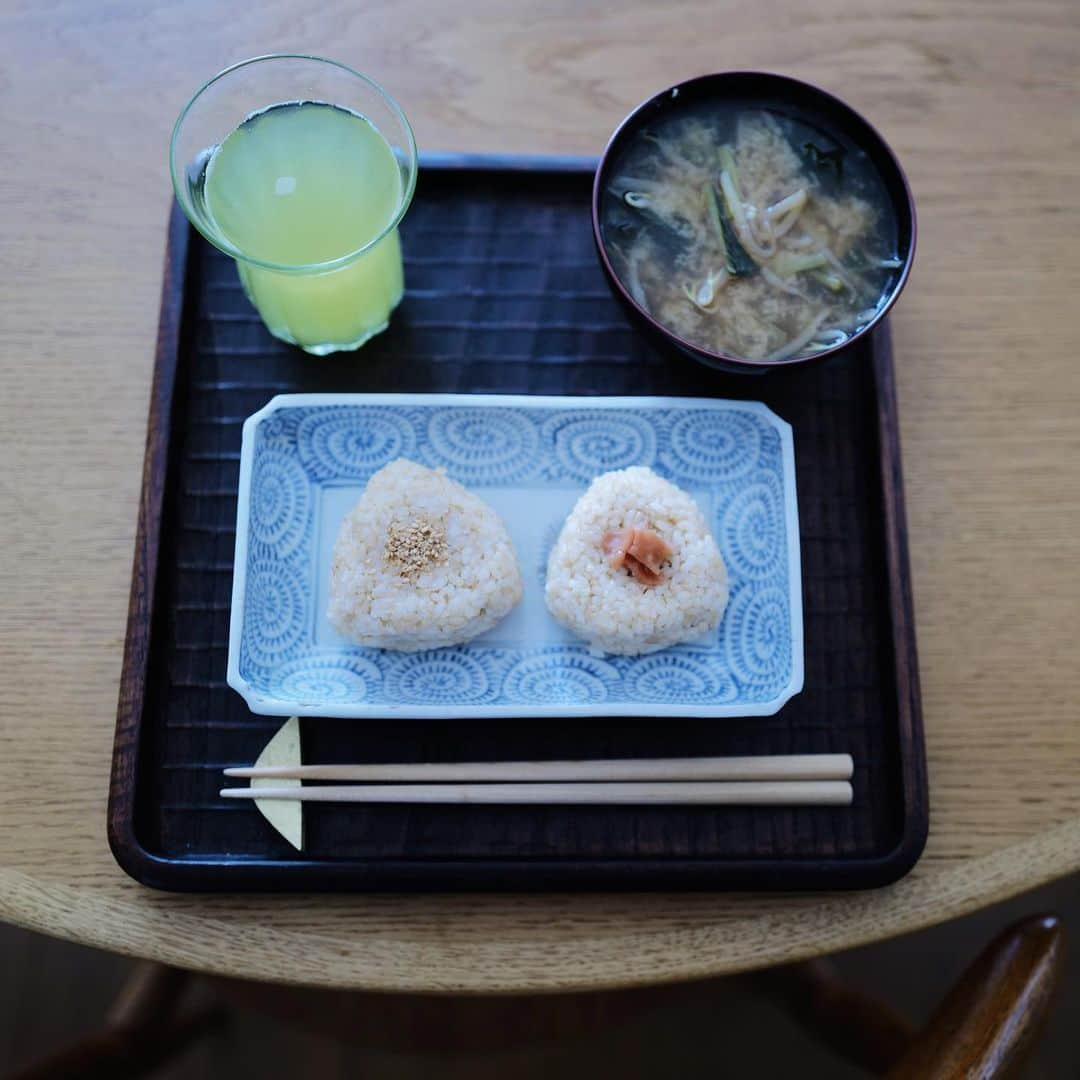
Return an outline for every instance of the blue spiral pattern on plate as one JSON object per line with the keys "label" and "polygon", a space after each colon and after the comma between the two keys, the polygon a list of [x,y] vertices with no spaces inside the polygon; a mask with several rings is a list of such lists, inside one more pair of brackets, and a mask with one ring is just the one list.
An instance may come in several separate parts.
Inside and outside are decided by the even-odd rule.
{"label": "blue spiral pattern on plate", "polygon": [[310,597],[299,568],[292,563],[259,560],[249,566],[246,584],[244,626],[258,628],[245,636],[245,643],[254,662],[263,666],[269,666],[288,658],[290,651],[301,642],[306,628],[306,616],[309,609]]}
{"label": "blue spiral pattern on plate", "polygon": [[311,476],[319,480],[338,478],[364,479],[399,457],[410,457],[416,453],[416,439],[414,427],[407,417],[389,408],[340,406],[323,409],[313,409],[297,424],[296,445],[299,458]]}
{"label": "blue spiral pattern on plate", "polygon": [[440,649],[411,654],[394,654],[384,662],[383,668],[387,695],[390,699],[411,703],[443,705],[462,705],[479,703],[490,697],[493,684],[481,659],[459,649]]}
{"label": "blue spiral pattern on plate", "polygon": [[724,646],[728,667],[734,679],[740,683],[766,691],[782,687],[790,670],[792,645],[788,596],[777,586],[755,589],[751,584],[736,591],[731,598],[720,629],[720,639]]}
{"label": "blue spiral pattern on plate", "polygon": [[257,435],[261,449],[283,449],[288,452],[295,446],[296,430],[299,419],[297,415],[300,410],[283,409],[274,412],[261,421],[258,426]]}
{"label": "blue spiral pattern on plate", "polygon": [[503,694],[512,701],[527,704],[555,704],[578,705],[598,704],[608,700],[619,673],[613,665],[572,648],[564,648],[527,657],[512,664],[503,679]]}
{"label": "blue spiral pattern on plate", "polygon": [[[787,428],[769,413],[736,403],[720,408],[575,408],[425,404],[418,398],[406,404],[286,405],[270,411],[253,426],[245,591],[238,599],[243,614],[237,669],[259,698],[314,708],[319,703],[377,710],[414,705],[442,708],[584,705],[597,707],[722,708],[737,716],[740,708],[772,702],[793,684],[796,633],[791,606],[799,597],[798,565],[790,560],[787,509],[796,494],[784,460]],[[549,618],[535,598],[544,586],[547,557],[573,499],[597,473],[631,465],[651,465],[711,507],[716,535],[729,572],[731,599],[719,632],[709,645],[686,646],[642,657],[599,658],[549,625],[532,640],[498,638],[498,647],[479,641],[463,647],[408,654],[324,643],[325,612],[315,609],[318,551],[326,549],[323,491],[332,487],[361,487],[373,472],[401,455],[443,469],[484,496],[484,488],[511,487],[521,517],[507,519],[534,594],[525,621]]]}
{"label": "blue spiral pattern on plate", "polygon": [[760,417],[749,411],[698,410],[688,412],[673,421],[668,436],[669,453],[664,461],[675,477],[715,482],[733,479],[743,475],[757,464],[761,453],[764,422]]}
{"label": "blue spiral pattern on plate", "polygon": [[748,477],[746,484],[734,492],[720,514],[717,540],[726,558],[730,576],[734,579],[744,578],[758,580],[770,579],[782,570],[782,562],[786,553],[785,510],[779,477],[773,472],[759,471]]}
{"label": "blue spiral pattern on plate", "polygon": [[565,414],[545,425],[545,439],[553,439],[555,459],[569,477],[587,483],[602,473],[635,465],[652,465],[656,457],[657,439],[654,425],[631,413],[594,412],[582,414]]}
{"label": "blue spiral pattern on plate", "polygon": [[310,485],[306,474],[296,458],[282,451],[269,449],[262,452],[255,461],[252,473],[250,504],[250,525],[252,540],[273,550],[276,557],[288,556],[302,539],[309,523]]}
{"label": "blue spiral pattern on plate", "polygon": [[450,475],[464,483],[495,485],[521,480],[536,469],[540,439],[533,423],[524,410],[457,407],[435,409],[428,419],[426,434],[428,441],[425,454],[428,464],[445,467]]}
{"label": "blue spiral pattern on plate", "polygon": [[357,702],[368,700],[375,696],[381,686],[382,674],[376,663],[362,656],[345,655],[311,656],[302,658],[284,666],[275,675],[275,694],[301,705],[309,704]]}
{"label": "blue spiral pattern on plate", "polygon": [[667,651],[640,658],[634,666],[631,677],[632,695],[644,700],[666,704],[699,704],[734,701],[736,689],[724,671],[717,669],[714,657]]}

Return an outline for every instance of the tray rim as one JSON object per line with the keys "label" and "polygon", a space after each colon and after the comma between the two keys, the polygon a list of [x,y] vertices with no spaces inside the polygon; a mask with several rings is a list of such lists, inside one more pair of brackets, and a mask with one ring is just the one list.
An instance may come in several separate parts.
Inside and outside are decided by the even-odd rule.
{"label": "tray rim", "polygon": [[[514,719],[632,717],[721,719],[773,716],[804,687],[805,659],[802,577],[793,426],[762,402],[733,399],[666,396],[600,396],[442,393],[426,394],[390,393],[328,393],[278,394],[243,422],[226,681],[255,714],[273,716],[311,716],[346,719]],[[784,509],[787,546],[792,665],[789,680],[772,699],[747,705],[719,704],[713,706],[626,702],[594,705],[527,705],[448,706],[413,704],[300,705],[260,693],[241,673],[239,657],[244,621],[255,430],[264,419],[283,408],[367,406],[368,405],[458,405],[481,408],[563,408],[576,410],[692,408],[722,411],[733,408],[765,416],[780,434],[782,471],[787,493]]]}
{"label": "tray rim", "polygon": [[[174,197],[169,215],[147,430],[107,808],[107,842],[119,866],[136,881],[151,888],[180,892],[244,892],[501,890],[708,889],[797,891],[877,888],[892,884],[911,870],[924,850],[929,831],[927,776],[891,336],[887,317],[868,341],[873,353],[884,512],[885,552],[893,630],[903,816],[899,837],[892,849],[867,857],[816,856],[784,859],[653,858],[465,859],[409,858],[340,862],[297,858],[236,860],[212,857],[185,858],[162,856],[145,848],[136,833],[135,815],[141,717],[147,682],[151,620],[159,565],[161,515],[186,281],[191,228]],[[525,155],[448,153],[420,155],[429,169],[507,173],[537,171],[579,175],[594,170],[596,159]]]}

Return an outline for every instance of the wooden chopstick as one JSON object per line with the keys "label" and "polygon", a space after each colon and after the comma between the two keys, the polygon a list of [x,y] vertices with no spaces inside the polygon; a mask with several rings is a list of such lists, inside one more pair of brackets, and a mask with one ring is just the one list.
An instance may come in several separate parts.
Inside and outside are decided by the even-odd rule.
{"label": "wooden chopstick", "polygon": [[289,800],[307,802],[374,803],[596,804],[804,805],[851,805],[852,785],[845,781],[784,781],[684,782],[638,783],[558,783],[391,785],[356,786],[256,787],[227,788],[220,791],[221,797],[266,800]]}
{"label": "wooden chopstick", "polygon": [[224,769],[225,776],[240,778],[263,778],[369,782],[479,782],[502,781],[544,782],[555,781],[838,781],[851,779],[854,760],[848,753],[715,758],[629,759],[622,760],[447,763],[361,764],[242,767]]}

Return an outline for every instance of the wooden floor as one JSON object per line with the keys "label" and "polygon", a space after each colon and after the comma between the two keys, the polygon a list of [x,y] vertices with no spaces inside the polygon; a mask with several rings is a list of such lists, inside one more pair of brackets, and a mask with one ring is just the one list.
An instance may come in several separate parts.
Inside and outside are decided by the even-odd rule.
{"label": "wooden floor", "polygon": [[[155,1075],[161,1080],[272,1078],[415,1080],[426,1078],[482,1080],[552,1077],[693,1078],[752,1075],[759,1080],[797,1075],[842,1080],[860,1076],[811,1043],[769,1003],[730,979],[641,995],[606,1009],[579,1002],[571,1013],[608,1018],[598,1031],[587,1035],[549,1000],[533,1004],[529,1027],[515,1026],[529,1042],[519,1046],[506,1034],[507,1014],[498,1003],[490,1021],[496,1051],[447,1050],[445,1029],[440,1050],[424,1049],[422,1032],[396,1046],[347,1046],[282,1025],[246,1009],[233,1009],[228,1026]],[[1070,939],[1064,993],[1026,1076],[1030,1080],[1072,1080],[1080,1074],[1080,1044],[1075,1037],[1075,1018],[1080,1012],[1080,877],[1075,877],[949,925],[836,958],[849,980],[886,997],[914,1019],[925,1017],[947,985],[997,929],[1022,915],[1053,909],[1063,916]],[[130,968],[130,961],[0,926],[0,1075],[93,1027]],[[470,1024],[481,1029],[486,1019],[470,1007]],[[193,994],[210,997],[215,989],[202,985]]]}

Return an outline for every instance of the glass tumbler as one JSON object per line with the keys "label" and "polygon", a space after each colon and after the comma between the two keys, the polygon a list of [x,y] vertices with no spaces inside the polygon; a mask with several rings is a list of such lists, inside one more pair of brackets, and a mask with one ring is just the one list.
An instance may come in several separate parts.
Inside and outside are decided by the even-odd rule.
{"label": "glass tumbler", "polygon": [[212,244],[235,259],[243,289],[272,335],[316,355],[355,349],[385,328],[405,289],[398,226],[411,202],[416,182],[417,158],[414,136],[402,109],[376,82],[338,62],[301,54],[274,54],[241,61],[213,77],[192,97],[176,121],[170,145],[170,168],[175,194],[192,224]]}

